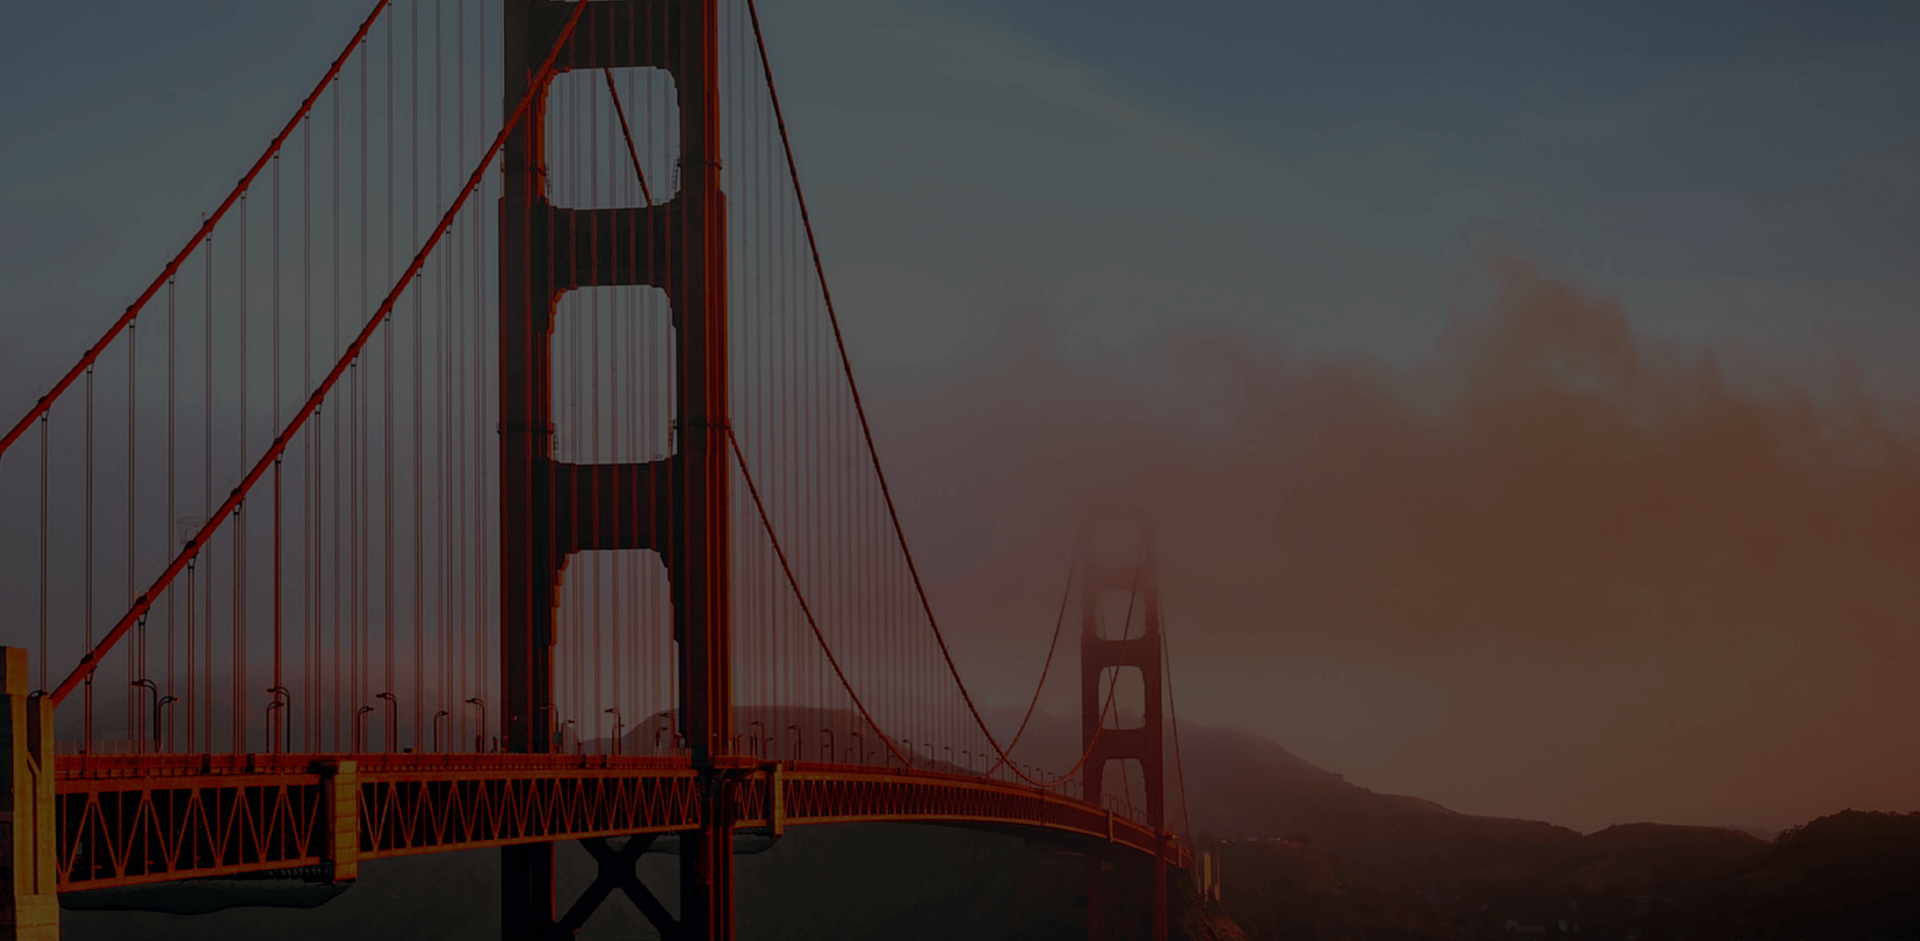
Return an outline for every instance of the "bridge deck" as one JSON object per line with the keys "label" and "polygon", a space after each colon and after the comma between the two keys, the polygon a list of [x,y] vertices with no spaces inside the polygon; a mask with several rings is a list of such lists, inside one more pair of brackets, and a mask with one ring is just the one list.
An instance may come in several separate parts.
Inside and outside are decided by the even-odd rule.
{"label": "bridge deck", "polygon": [[[686,758],[588,755],[378,754],[202,754],[123,756],[59,756],[56,760],[60,891],[68,891],[309,866],[334,866],[366,859],[534,842],[690,830],[701,824],[695,772]],[[1046,790],[968,775],[851,765],[742,759],[723,768],[733,796],[736,828],[779,831],[788,826],[857,822],[920,822],[1030,831],[1074,842],[1102,843],[1146,854],[1161,852],[1174,867],[1188,866],[1190,851],[1133,819]]]}

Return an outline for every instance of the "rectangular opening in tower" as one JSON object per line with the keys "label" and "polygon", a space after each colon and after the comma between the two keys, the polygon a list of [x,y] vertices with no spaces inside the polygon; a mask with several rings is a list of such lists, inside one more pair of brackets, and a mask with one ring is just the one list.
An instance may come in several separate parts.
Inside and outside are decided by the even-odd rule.
{"label": "rectangular opening in tower", "polygon": [[548,93],[546,115],[546,160],[549,177],[549,201],[558,207],[583,209],[639,207],[667,202],[678,192],[677,158],[680,151],[680,121],[676,86],[670,73],[656,68],[578,69],[556,75]]}
{"label": "rectangular opening in tower", "polygon": [[1107,728],[1130,729],[1143,727],[1146,701],[1143,675],[1137,667],[1111,667],[1102,671],[1099,692],[1099,702],[1103,712],[1102,725]]}
{"label": "rectangular opening in tower", "polygon": [[580,464],[640,463],[662,459],[672,454],[676,380],[675,334],[666,293],[651,287],[581,288],[563,295],[556,307],[552,340],[550,381],[555,460]]}
{"label": "rectangular opening in tower", "polygon": [[1145,808],[1147,796],[1145,769],[1142,762],[1136,759],[1126,758],[1110,760],[1107,764],[1103,782],[1103,798],[1120,802],[1124,807],[1138,809]]}
{"label": "rectangular opening in tower", "polygon": [[562,570],[556,599],[553,700],[550,727],[555,751],[633,755],[674,753],[676,728],[670,714],[677,702],[677,649],[672,637],[669,575],[658,554],[649,550],[609,550],[572,553]]}
{"label": "rectangular opening in tower", "polygon": [[1145,629],[1145,599],[1140,593],[1130,590],[1132,586],[1122,585],[1100,592],[1096,605],[1098,624],[1095,636],[1115,640],[1125,637],[1136,643],[1145,643],[1142,639]]}

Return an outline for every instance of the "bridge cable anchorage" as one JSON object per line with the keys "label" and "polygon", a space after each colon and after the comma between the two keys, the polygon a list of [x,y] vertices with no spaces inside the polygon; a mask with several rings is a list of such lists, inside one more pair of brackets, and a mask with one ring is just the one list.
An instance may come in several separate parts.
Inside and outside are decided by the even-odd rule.
{"label": "bridge cable anchorage", "polygon": [[46,414],[57,399],[92,366],[107,345],[132,323],[144,307],[176,274],[183,263],[213,231],[231,207],[239,203],[261,171],[266,168],[337,75],[349,57],[363,42],[390,0],[378,0],[374,8],[316,86],[264,152],[212,214],[206,217],[185,245],[150,284],[79,360],[0,440],[0,459],[21,438],[34,421]]}
{"label": "bridge cable anchorage", "polygon": [[[388,319],[401,294],[411,284],[485,174],[511,134],[528,113],[536,92],[553,76],[555,64],[590,1],[578,0],[530,85],[461,190],[379,307],[297,413],[291,418],[232,493],[208,517],[190,541],[128,611],[50,695],[56,707],[96,668],[100,661],[147,611],[153,598],[159,595],[195,558],[217,528],[236,511],[243,498],[263,478],[284,451],[287,439],[301,429],[360,355],[366,344]],[[328,79],[339,69],[337,62]]]}
{"label": "bridge cable anchorage", "polygon": [[905,535],[889,485],[880,464],[869,421],[853,372],[803,192],[800,185],[789,134],[777,92],[758,14],[756,0],[747,0],[747,8],[764,76],[812,260],[833,334],[835,345],[876,480],[921,608],[927,617],[947,670],[952,677],[974,723],[1002,761],[1017,775],[1029,783],[1043,786],[1020,771],[983,719],[954,662],[948,645],[935,617],[923,582]]}

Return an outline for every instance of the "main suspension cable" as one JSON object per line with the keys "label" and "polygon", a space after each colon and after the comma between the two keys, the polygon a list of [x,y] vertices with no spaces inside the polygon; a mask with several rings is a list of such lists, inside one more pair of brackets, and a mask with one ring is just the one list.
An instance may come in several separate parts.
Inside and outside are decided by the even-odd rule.
{"label": "main suspension cable", "polygon": [[729,423],[726,429],[728,440],[762,524],[788,583],[814,636],[835,674],[864,721],[879,735],[889,750],[907,767],[912,768],[912,762],[893,744],[892,737],[877,724],[859,695],[853,688],[837,658],[826,641],[773,528],[767,511],[745,461],[739,444]]}
{"label": "main suspension cable", "polygon": [[225,215],[246,193],[257,176],[279,152],[285,142],[333,80],[352,53],[359,47],[390,0],[379,0],[326,73],[263,153],[214,212],[204,217],[202,224],[161,272],[74,366],[40,398],[0,441],[1,458],[35,421],[47,412],[58,398],[91,367],[108,344],[132,323],[142,309],[174,276],[193,251],[207,238]]}
{"label": "main suspension cable", "polygon": [[[933,612],[929,598],[904,532],[890,488],[879,460],[870,424],[852,369],[811,220],[799,179],[790,138],[771,69],[755,0],[747,0],[747,7],[768,92],[817,279],[833,333],[835,345],[876,480],[920,606],[928,621],[945,665],[974,722],[999,758],[1023,778],[1035,783],[1018,769],[985,722],[959,673],[948,644]],[[1084,754],[1074,768],[1079,768],[1087,758]]]}
{"label": "main suspension cable", "polygon": [[304,405],[284,427],[249,472],[218,508],[209,512],[201,528],[99,644],[92,647],[50,697],[56,706],[93,672],[103,658],[151,606],[153,597],[164,589],[193,561],[218,527],[235,512],[242,500],[285,450],[289,437],[298,432],[320,407],[326,396],[358,359],[368,341],[386,321],[400,296],[415,278],[474,190],[479,186],[508,137],[529,111],[534,96],[553,73],[555,64],[590,0],[576,0],[575,7],[528,88],[461,190],[386,297]]}

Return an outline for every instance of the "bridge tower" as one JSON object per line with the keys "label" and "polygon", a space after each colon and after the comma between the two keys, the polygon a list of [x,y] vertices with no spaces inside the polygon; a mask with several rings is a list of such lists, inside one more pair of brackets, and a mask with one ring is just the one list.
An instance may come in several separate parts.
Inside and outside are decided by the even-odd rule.
{"label": "bridge tower", "polygon": [[[1116,761],[1137,760],[1143,773],[1147,819],[1160,843],[1153,862],[1149,901],[1151,939],[1163,941],[1167,938],[1166,845],[1162,708],[1162,634],[1156,563],[1152,535],[1145,522],[1140,523],[1139,550],[1132,562],[1118,564],[1100,559],[1094,539],[1095,519],[1082,529],[1082,569],[1081,700],[1083,748],[1088,754],[1084,770],[1086,799],[1097,805],[1104,803],[1107,766]],[[1097,851],[1087,856],[1086,876],[1088,941],[1106,941],[1115,898],[1107,874],[1111,859]],[[1119,728],[1119,699],[1110,689],[1121,684],[1125,670],[1138,670],[1143,694],[1141,725]],[[1142,633],[1133,636],[1127,629],[1135,619],[1143,625]],[[1122,603],[1123,617],[1112,617],[1116,600]]]}
{"label": "bridge tower", "polygon": [[[503,746],[510,752],[541,753],[551,750],[554,625],[558,578],[572,552],[637,548],[658,553],[668,573],[674,636],[679,645],[680,729],[700,777],[703,828],[682,836],[681,936],[731,939],[733,895],[729,569],[728,363],[724,201],[719,186],[720,139],[716,0],[607,0],[588,4],[555,71],[656,67],[670,73],[677,94],[680,143],[677,192],[663,202],[643,207],[572,209],[551,205],[546,164],[545,88],[537,90],[534,108],[506,144],[500,220],[500,492]],[[675,448],[668,458],[642,464],[577,464],[555,458],[549,350],[558,300],[567,291],[596,286],[652,286],[664,292],[671,306],[675,348]],[[553,843],[502,848],[502,936],[514,941],[572,934],[555,920]],[[555,0],[504,0],[504,107],[515,108],[576,5]]]}

